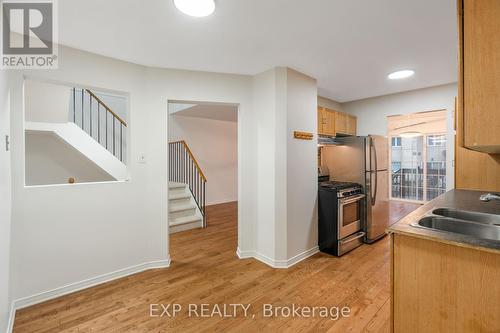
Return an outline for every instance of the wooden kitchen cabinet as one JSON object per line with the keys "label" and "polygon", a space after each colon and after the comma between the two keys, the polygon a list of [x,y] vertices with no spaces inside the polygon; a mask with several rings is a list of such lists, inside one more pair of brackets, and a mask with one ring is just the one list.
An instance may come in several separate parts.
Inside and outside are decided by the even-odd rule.
{"label": "wooden kitchen cabinet", "polygon": [[347,114],[346,114],[342,112],[335,112],[336,122],[336,132],[342,134],[348,134],[347,131]]}
{"label": "wooden kitchen cabinet", "polygon": [[347,115],[347,133],[345,134],[354,135],[354,137],[357,133],[357,117],[351,115]]}
{"label": "wooden kitchen cabinet", "polygon": [[465,333],[480,332],[500,332],[500,283],[500,253],[456,245],[398,234],[391,234],[391,274],[392,304],[391,332],[461,332]]}
{"label": "wooden kitchen cabinet", "polygon": [[459,0],[459,24],[461,28],[461,53],[460,57],[462,74],[460,78],[461,101],[463,108],[463,139],[461,145],[470,149],[493,154],[500,154],[500,10],[500,0]]}
{"label": "wooden kitchen cabinet", "polygon": [[500,42],[499,34],[500,20],[500,0],[458,0],[459,44],[460,48],[459,85],[459,93],[456,103],[456,133],[455,156],[456,160],[455,175],[455,182],[456,188],[461,189],[491,191],[500,191],[500,113],[498,109],[500,105]]}
{"label": "wooden kitchen cabinet", "polygon": [[343,112],[335,112],[336,120],[336,127],[335,129],[337,134],[350,135],[356,135],[357,119],[357,117]]}
{"label": "wooden kitchen cabinet", "polygon": [[336,117],[335,116],[335,111],[320,107],[319,109],[318,107],[318,134],[331,136],[335,136],[336,135],[335,126]]}
{"label": "wooden kitchen cabinet", "polygon": [[323,121],[324,123],[323,116],[323,112],[324,108],[318,107],[317,112],[317,133],[319,134],[323,134]]}
{"label": "wooden kitchen cabinet", "polygon": [[356,135],[357,119],[356,117],[351,115],[326,108],[318,107],[318,134],[322,135],[335,136],[338,134],[349,135]]}
{"label": "wooden kitchen cabinet", "polygon": [[336,123],[335,112],[331,110],[327,109],[326,110],[326,132],[329,133],[331,134],[329,135],[336,135]]}

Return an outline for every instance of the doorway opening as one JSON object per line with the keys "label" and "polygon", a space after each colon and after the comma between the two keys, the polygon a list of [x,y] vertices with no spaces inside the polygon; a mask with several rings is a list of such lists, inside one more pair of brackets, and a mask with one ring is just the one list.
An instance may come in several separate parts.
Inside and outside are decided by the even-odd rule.
{"label": "doorway opening", "polygon": [[[211,237],[219,230],[230,230],[226,227],[232,224],[231,232],[235,232],[234,239],[237,240],[238,163],[238,112],[239,106],[235,104],[189,101],[168,101],[168,166],[169,196],[168,228],[170,237],[181,237],[186,241],[192,236],[199,240],[201,236]],[[175,253],[175,242],[170,241],[170,251]],[[224,227],[220,224],[224,219]],[[182,236],[174,236],[182,233]]]}

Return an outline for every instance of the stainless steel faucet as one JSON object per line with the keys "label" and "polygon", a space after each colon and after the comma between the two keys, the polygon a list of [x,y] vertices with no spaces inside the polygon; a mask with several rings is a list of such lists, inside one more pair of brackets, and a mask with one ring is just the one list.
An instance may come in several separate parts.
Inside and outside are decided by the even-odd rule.
{"label": "stainless steel faucet", "polygon": [[493,201],[491,200],[496,200],[500,201],[500,195],[496,194],[488,193],[489,194],[484,194],[480,196],[480,200],[486,202]]}

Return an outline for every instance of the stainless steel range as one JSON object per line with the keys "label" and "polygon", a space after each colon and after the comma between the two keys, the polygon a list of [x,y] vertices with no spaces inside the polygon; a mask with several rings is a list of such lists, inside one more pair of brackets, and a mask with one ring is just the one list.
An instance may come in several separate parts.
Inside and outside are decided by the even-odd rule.
{"label": "stainless steel range", "polygon": [[318,233],[319,247],[321,251],[338,256],[340,256],[362,244],[365,234],[362,230],[364,225],[365,208],[365,195],[362,186],[356,183],[336,182],[323,182],[319,184],[319,224]]}

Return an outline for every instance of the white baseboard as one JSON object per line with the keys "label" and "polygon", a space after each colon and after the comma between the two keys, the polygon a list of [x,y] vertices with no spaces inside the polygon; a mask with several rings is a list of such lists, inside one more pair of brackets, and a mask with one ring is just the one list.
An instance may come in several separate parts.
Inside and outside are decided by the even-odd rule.
{"label": "white baseboard", "polygon": [[40,303],[88,288],[141,272],[152,269],[166,268],[170,266],[170,258],[164,260],[149,262],[126,268],[113,272],[105,274],[61,287],[34,295],[19,299],[13,301],[11,312],[11,322],[8,323],[11,330],[14,322],[15,311],[27,307]]}
{"label": "white baseboard", "polygon": [[299,254],[287,260],[276,260],[268,257],[255,251],[241,251],[238,246],[236,253],[239,259],[244,259],[253,258],[262,262],[273,268],[277,268],[284,269],[289,268],[301,261],[319,252],[318,246],[316,246]]}
{"label": "white baseboard", "polygon": [[225,199],[219,200],[208,202],[207,201],[206,206],[218,205],[223,204],[236,202],[239,200],[236,198],[234,199]]}
{"label": "white baseboard", "polygon": [[236,255],[237,255],[239,259],[243,259],[254,258],[254,251],[241,251],[241,250],[238,246],[237,248]]}
{"label": "white baseboard", "polygon": [[15,312],[14,302],[12,302],[11,305],[8,322],[7,325],[7,333],[12,333],[14,325],[15,315],[16,310]]}
{"label": "white baseboard", "polygon": [[307,258],[319,252],[319,248],[320,247],[316,246],[299,254],[287,260],[287,267],[290,267]]}

